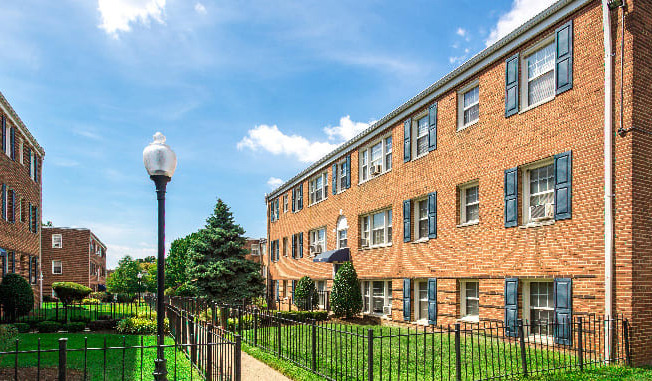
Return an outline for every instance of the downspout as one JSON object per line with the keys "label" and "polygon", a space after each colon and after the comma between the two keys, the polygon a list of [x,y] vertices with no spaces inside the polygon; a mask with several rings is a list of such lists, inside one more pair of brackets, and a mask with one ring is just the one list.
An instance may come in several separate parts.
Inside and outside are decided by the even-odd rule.
{"label": "downspout", "polygon": [[613,211],[613,193],[612,184],[613,180],[612,161],[613,103],[613,60],[610,11],[607,0],[602,0],[604,48],[604,63],[605,67],[604,90],[604,192],[604,217],[605,283],[605,322],[604,353],[605,361],[609,362],[611,358],[612,340],[612,325],[611,320],[613,313]]}

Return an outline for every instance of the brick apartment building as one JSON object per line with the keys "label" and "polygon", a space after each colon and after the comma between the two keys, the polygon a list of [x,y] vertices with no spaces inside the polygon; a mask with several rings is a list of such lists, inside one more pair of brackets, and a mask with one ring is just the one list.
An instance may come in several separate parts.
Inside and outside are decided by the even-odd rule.
{"label": "brick apartment building", "polygon": [[[591,314],[624,314],[634,327],[632,348],[637,363],[652,363],[652,134],[652,2],[640,0],[628,0],[625,8],[604,11],[600,1],[561,0],[483,51],[266,196],[267,205],[269,254],[263,261],[269,268],[268,296],[274,300],[290,297],[293,282],[306,274],[316,280],[319,290],[330,290],[338,263],[351,260],[361,281],[364,313],[420,324],[440,324],[521,319],[547,321]],[[559,329],[560,340],[570,332]],[[610,25],[603,34],[603,19]]]}
{"label": "brick apartment building", "polygon": [[52,286],[54,282],[66,281],[79,283],[90,288],[94,291],[105,291],[107,270],[106,265],[106,247],[93,232],[88,229],[80,228],[50,227],[42,227],[42,253],[43,291],[44,295],[54,296]]}
{"label": "brick apartment building", "polygon": [[42,192],[41,174],[44,151],[1,92],[0,94],[1,141],[0,164],[0,197],[1,201],[0,218],[0,281],[6,273],[18,273],[27,279],[33,287],[36,304],[40,299],[39,275],[40,257],[40,244]]}
{"label": "brick apartment building", "polygon": [[244,257],[247,259],[257,263],[261,264],[261,274],[265,277],[267,277],[267,266],[263,262],[263,257],[266,256],[267,250],[267,240],[264,238],[247,238],[245,244],[245,248],[249,253]]}

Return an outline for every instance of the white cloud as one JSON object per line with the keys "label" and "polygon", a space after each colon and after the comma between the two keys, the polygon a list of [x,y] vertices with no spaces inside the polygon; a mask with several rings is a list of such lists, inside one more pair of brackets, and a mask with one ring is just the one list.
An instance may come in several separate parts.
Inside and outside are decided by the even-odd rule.
{"label": "white cloud", "polygon": [[195,4],[194,8],[197,13],[202,14],[206,14],[207,12],[205,7],[201,2],[200,4],[199,2]]}
{"label": "white cloud", "polygon": [[554,3],[557,0],[514,0],[511,9],[500,17],[495,27],[492,28],[488,37],[485,41],[485,45],[489,46],[508,34]]}
{"label": "white cloud", "polygon": [[312,141],[300,135],[288,135],[283,132],[275,125],[271,126],[263,124],[256,127],[248,131],[247,135],[236,145],[239,150],[248,149],[255,151],[263,150],[275,155],[285,155],[293,157],[302,162],[311,164],[332,151],[345,141],[353,137],[368,127],[368,123],[352,122],[349,116],[345,116],[340,119],[340,125],[333,127],[325,127],[324,132],[328,135],[328,140],[337,142],[333,143],[326,141]]}
{"label": "white cloud", "polygon": [[269,188],[275,189],[282,185],[284,182],[282,179],[274,177],[270,177],[267,182],[267,185],[271,187]]}
{"label": "white cloud", "polygon": [[[157,256],[157,248],[152,246],[148,247],[134,247],[119,245],[111,244],[107,244],[107,267],[114,269],[116,268],[119,260],[128,255],[135,259],[140,258],[144,258],[148,256]],[[166,252],[168,248],[166,244]]]}
{"label": "white cloud", "polygon": [[114,38],[118,38],[118,32],[129,32],[131,28],[130,24],[141,23],[148,26],[151,19],[164,24],[163,15],[166,4],[166,0],[98,0],[98,9],[101,15],[102,23],[98,26]]}
{"label": "white cloud", "polygon": [[464,29],[460,27],[459,27],[456,32],[456,34],[462,37],[465,37],[467,33],[468,32]]}

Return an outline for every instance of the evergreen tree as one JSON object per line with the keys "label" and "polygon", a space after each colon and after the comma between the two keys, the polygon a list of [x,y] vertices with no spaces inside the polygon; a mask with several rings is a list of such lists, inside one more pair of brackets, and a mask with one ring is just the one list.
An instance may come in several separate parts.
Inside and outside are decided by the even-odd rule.
{"label": "evergreen tree", "polygon": [[339,269],[334,278],[332,291],[330,296],[331,302],[331,307],[336,317],[345,317],[350,318],[360,313],[363,306],[360,285],[356,272],[351,262],[345,262]]}
{"label": "evergreen tree", "polygon": [[236,224],[229,207],[219,198],[212,214],[208,219],[205,227],[197,232],[195,238],[191,240],[189,254],[189,265],[188,274],[192,284],[196,286],[200,295],[220,303],[238,303],[245,299],[250,299],[262,295],[264,291],[263,277],[260,273],[260,265],[244,258],[247,251],[244,247],[245,241],[244,230],[240,225]]}
{"label": "evergreen tree", "polygon": [[318,303],[318,294],[316,286],[314,281],[308,276],[303,276],[297,283],[294,293],[294,304],[301,310],[311,310],[317,307]]}

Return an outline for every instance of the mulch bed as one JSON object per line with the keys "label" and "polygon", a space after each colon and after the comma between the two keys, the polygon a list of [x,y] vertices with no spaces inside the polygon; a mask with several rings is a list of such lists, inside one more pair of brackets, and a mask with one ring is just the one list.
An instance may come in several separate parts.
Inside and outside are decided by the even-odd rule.
{"label": "mulch bed", "polygon": [[[18,381],[28,380],[57,381],[58,379],[58,368],[41,368],[39,373],[36,367],[30,367],[26,368],[18,368]],[[7,381],[16,380],[14,368],[2,368],[0,371],[0,381]],[[83,380],[83,371],[78,370],[68,369],[67,372],[67,380],[74,381]]]}
{"label": "mulch bed", "polygon": [[330,318],[329,322],[340,324],[365,325],[381,325],[382,319],[378,317],[372,316],[365,316],[359,317],[355,317],[343,319],[339,318]]}

